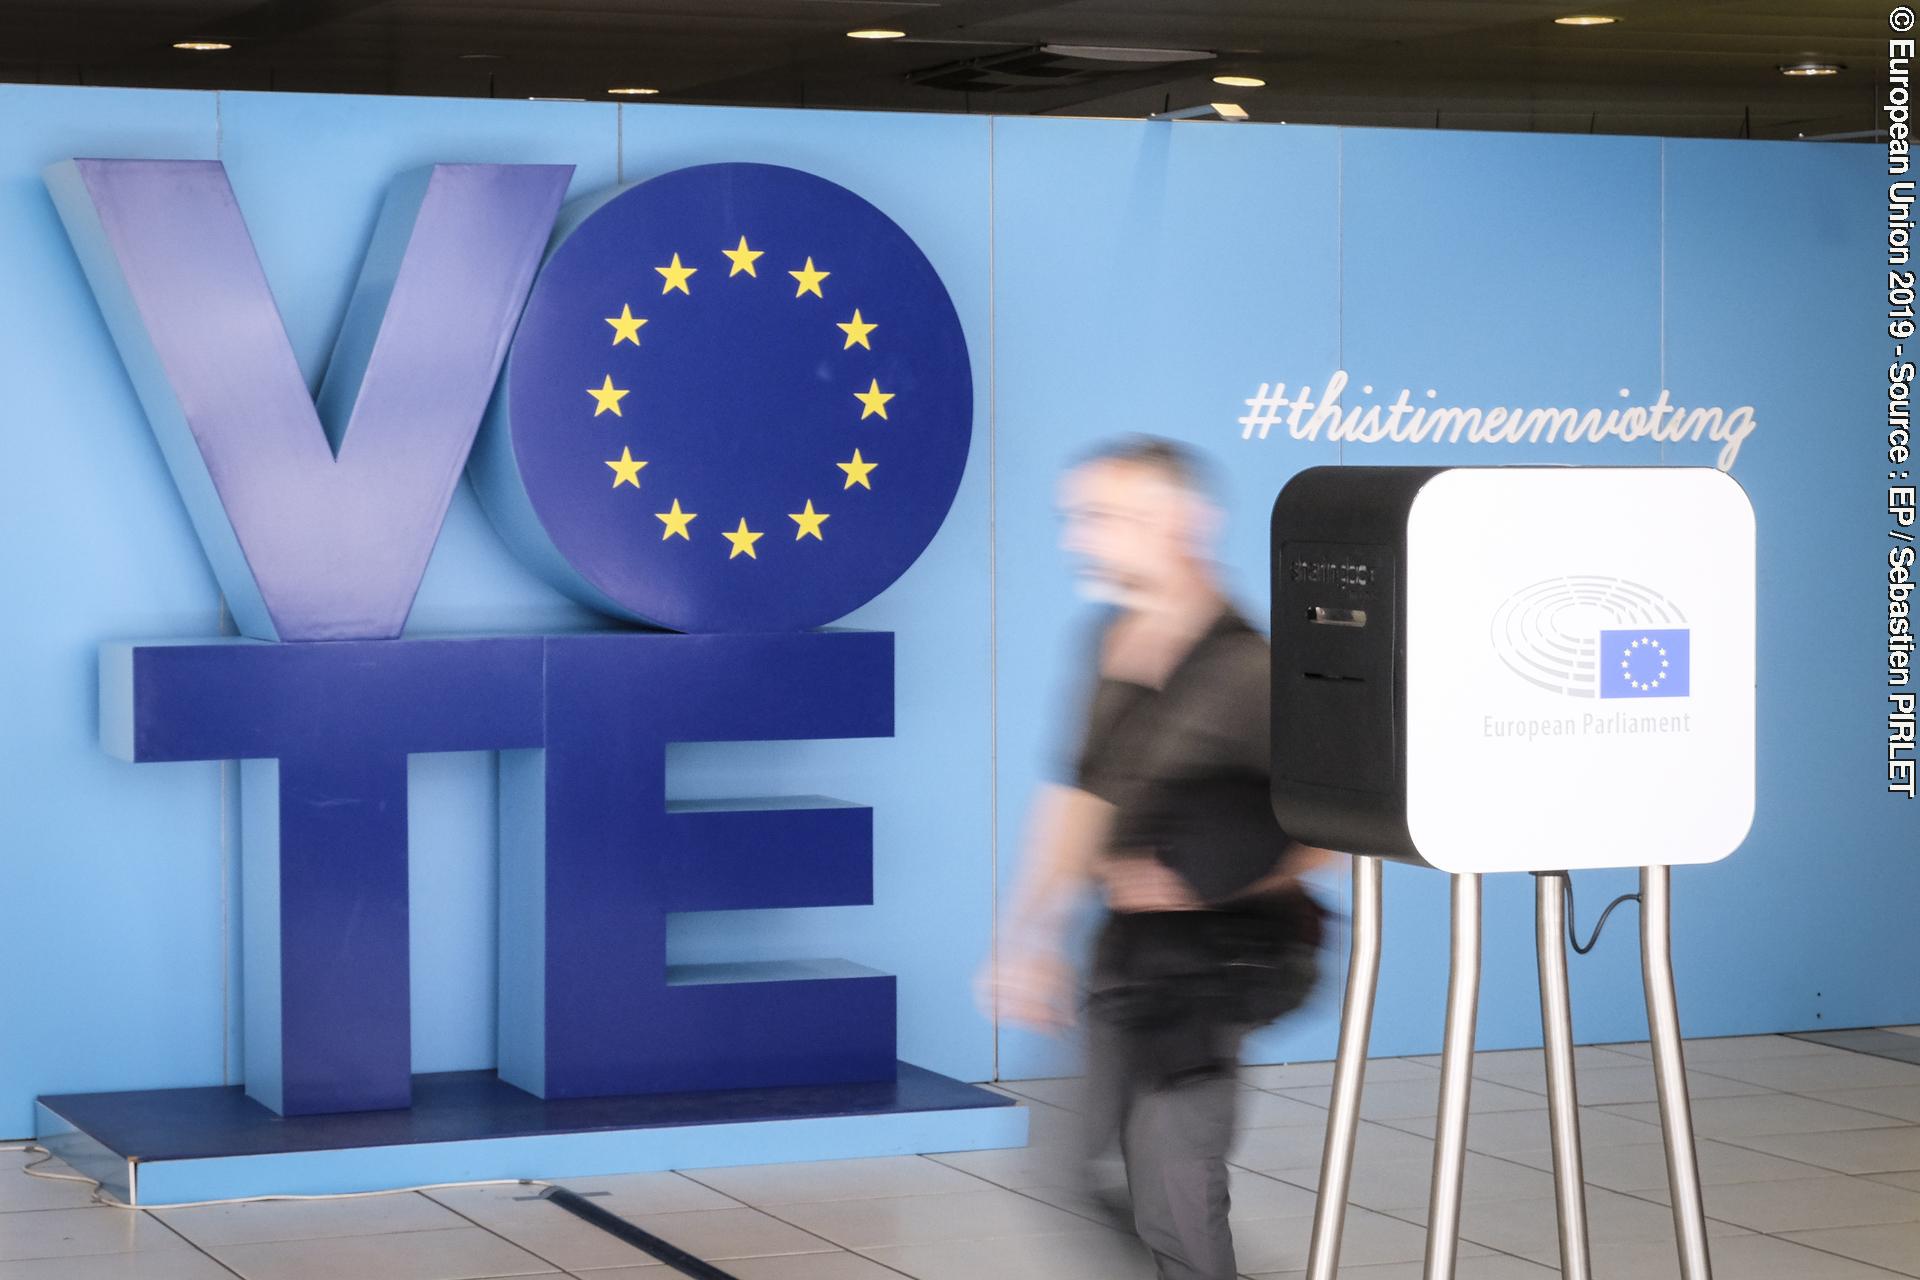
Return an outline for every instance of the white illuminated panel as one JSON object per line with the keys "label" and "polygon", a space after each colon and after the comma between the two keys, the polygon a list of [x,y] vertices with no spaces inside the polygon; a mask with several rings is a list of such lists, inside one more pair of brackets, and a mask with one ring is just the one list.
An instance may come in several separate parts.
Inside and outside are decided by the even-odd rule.
{"label": "white illuminated panel", "polygon": [[1407,520],[1406,738],[1408,830],[1423,859],[1447,871],[1483,873],[1711,862],[1727,856],[1744,840],[1754,813],[1755,539],[1752,506],[1732,478],[1709,468],[1491,468],[1442,471],[1420,490]]}

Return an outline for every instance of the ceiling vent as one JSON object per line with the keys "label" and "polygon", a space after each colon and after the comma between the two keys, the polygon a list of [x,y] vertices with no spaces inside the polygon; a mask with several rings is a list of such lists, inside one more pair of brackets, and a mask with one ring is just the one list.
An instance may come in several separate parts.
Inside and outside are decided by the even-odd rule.
{"label": "ceiling vent", "polygon": [[1214,54],[1204,51],[1072,45],[1041,45],[946,63],[909,72],[909,82],[934,88],[976,93],[1034,90],[1094,83],[1105,78],[1133,74],[1159,66],[1213,60]]}

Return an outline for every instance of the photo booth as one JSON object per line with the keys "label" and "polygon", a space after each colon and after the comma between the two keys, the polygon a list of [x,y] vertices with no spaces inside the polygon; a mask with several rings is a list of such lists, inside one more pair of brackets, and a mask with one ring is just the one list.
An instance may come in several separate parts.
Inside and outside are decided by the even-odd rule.
{"label": "photo booth", "polygon": [[1671,965],[1670,867],[1722,860],[1744,841],[1754,815],[1755,543],[1753,511],[1738,483],[1714,468],[1314,468],[1298,474],[1278,495],[1272,517],[1273,805],[1282,827],[1298,841],[1355,854],[1352,949],[1308,1277],[1329,1280],[1337,1271],[1381,949],[1383,860],[1426,866],[1452,876],[1452,950],[1425,1271],[1428,1280],[1451,1278],[1457,1251],[1481,952],[1481,876],[1508,871],[1534,874],[1541,1005],[1563,1276],[1590,1277],[1565,944],[1570,870],[1639,866],[1643,978],[1683,1278],[1707,1280],[1710,1268]]}

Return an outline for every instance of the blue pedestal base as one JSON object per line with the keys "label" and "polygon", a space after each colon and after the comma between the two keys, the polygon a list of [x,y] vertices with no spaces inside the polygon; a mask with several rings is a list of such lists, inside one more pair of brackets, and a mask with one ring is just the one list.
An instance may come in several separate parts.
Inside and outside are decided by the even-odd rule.
{"label": "blue pedestal base", "polygon": [[503,1082],[491,1070],[413,1076],[413,1107],[407,1109],[284,1119],[246,1096],[241,1086],[47,1096],[36,1107],[39,1141],[125,1203],[151,1206],[274,1194],[323,1194],[464,1181],[528,1179],[1022,1146],[1027,1136],[1027,1110],[1001,1095],[903,1063],[888,1082],[545,1101]]}

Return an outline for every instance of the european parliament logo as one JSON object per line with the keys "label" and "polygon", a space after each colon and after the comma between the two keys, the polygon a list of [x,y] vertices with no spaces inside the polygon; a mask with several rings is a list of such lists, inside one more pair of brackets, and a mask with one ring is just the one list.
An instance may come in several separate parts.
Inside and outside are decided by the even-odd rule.
{"label": "european parliament logo", "polygon": [[1690,631],[1679,608],[1652,587],[1611,575],[1561,575],[1528,585],[1502,601],[1491,622],[1490,637],[1497,656],[1517,676],[1531,684],[1565,696],[1587,698],[1674,698],[1690,696]]}
{"label": "european parliament logo", "polygon": [[1684,628],[1650,628],[1639,630],[1604,630],[1599,633],[1600,669],[1600,698],[1637,698],[1686,697],[1689,691],[1689,630]]}

